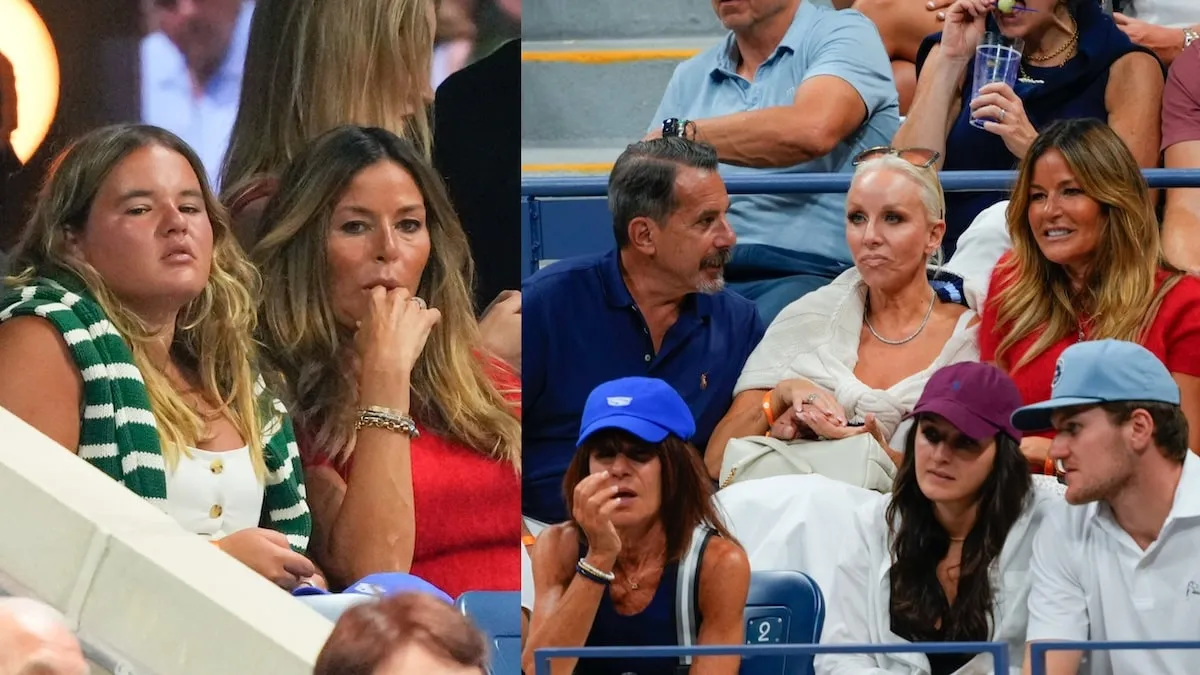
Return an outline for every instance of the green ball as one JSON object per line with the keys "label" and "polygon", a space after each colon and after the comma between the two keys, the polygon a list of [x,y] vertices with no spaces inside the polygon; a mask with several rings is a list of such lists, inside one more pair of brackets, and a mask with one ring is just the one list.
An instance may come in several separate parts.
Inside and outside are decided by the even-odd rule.
{"label": "green ball", "polygon": [[1015,5],[1015,0],[998,0],[997,4],[997,8],[1001,12],[1007,14],[1013,13]]}

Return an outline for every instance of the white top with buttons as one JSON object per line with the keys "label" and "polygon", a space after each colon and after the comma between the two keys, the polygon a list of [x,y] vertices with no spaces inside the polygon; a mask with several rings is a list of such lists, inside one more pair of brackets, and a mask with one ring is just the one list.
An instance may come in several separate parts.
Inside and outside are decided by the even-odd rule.
{"label": "white top with buttons", "polygon": [[249,447],[234,450],[215,452],[189,448],[187,454],[181,453],[177,467],[167,475],[167,512],[186,530],[213,540],[218,539],[243,529],[259,526],[265,488],[256,477],[250,459]]}

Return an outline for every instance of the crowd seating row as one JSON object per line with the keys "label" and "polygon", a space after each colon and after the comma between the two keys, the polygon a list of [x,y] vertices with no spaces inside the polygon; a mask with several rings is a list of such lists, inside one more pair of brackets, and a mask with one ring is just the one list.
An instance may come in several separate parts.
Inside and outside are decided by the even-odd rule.
{"label": "crowd seating row", "polygon": [[[522,278],[556,260],[601,251],[613,247],[612,223],[605,199],[607,192],[607,176],[560,176],[556,177],[525,177],[522,181]],[[834,193],[847,191],[852,175],[847,173],[827,174],[785,174],[765,176],[733,176],[724,178],[730,195],[761,193]],[[950,192],[1009,189],[1017,173],[1006,171],[955,171],[940,173],[943,190]],[[1144,169],[1144,173],[1151,188],[1200,187],[1200,169]]]}

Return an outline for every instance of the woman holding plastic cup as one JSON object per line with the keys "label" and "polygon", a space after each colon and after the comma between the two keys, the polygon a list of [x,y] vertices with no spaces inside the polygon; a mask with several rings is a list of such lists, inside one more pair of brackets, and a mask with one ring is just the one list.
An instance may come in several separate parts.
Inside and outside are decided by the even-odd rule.
{"label": "woman holding plastic cup", "polygon": [[[1128,145],[1143,168],[1158,164],[1159,122],[1164,77],[1161,65],[1149,51],[1133,44],[1100,9],[1096,0],[999,0],[957,0],[947,11],[944,32],[927,37],[918,56],[918,85],[913,106],[892,144],[902,147],[919,146],[942,151],[942,170],[1012,170],[1024,155],[1042,127],[1057,119],[1091,117],[1107,122]],[[951,255],[958,237],[981,210],[1007,197],[1005,192],[948,193],[945,250]]]}

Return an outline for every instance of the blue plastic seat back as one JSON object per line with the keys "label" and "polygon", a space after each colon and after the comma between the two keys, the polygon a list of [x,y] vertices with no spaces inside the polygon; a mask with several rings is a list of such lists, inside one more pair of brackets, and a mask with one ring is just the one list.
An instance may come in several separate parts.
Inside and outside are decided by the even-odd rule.
{"label": "blue plastic seat back", "polygon": [[[811,644],[819,642],[825,614],[823,594],[811,577],[797,570],[753,571],[744,616],[746,631],[746,644]],[[793,655],[785,657],[758,657],[744,658],[738,675],[810,675],[813,671],[813,656]]]}
{"label": "blue plastic seat back", "polygon": [[462,594],[456,601],[456,607],[475,622],[477,626],[487,634],[492,653],[491,670],[492,675],[521,675],[521,608],[519,591],[473,591]]}

